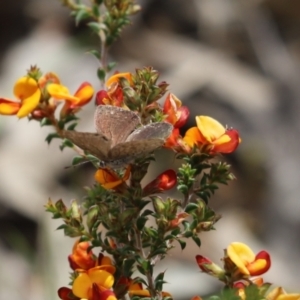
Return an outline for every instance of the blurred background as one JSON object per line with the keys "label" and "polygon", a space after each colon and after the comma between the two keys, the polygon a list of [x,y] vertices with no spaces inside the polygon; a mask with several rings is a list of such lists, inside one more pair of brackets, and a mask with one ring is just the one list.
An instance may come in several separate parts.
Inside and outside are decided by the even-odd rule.
{"label": "blurred background", "polygon": [[[227,125],[238,129],[243,140],[237,152],[226,157],[238,179],[218,191],[210,205],[224,217],[216,224],[217,231],[201,234],[202,245],[200,249],[191,242],[184,252],[176,248],[168,260],[158,267],[158,271],[167,270],[165,290],[171,292],[175,299],[189,299],[195,295],[207,295],[221,288],[217,282],[199,271],[194,258],[196,254],[206,255],[218,263],[227,245],[235,240],[246,243],[256,252],[264,249],[270,252],[273,260],[272,267],[264,279],[298,293],[300,289],[299,269],[300,265],[300,100],[300,2],[296,0],[163,0],[141,0],[142,12],[133,18],[133,23],[111,50],[111,59],[118,62],[117,70],[134,72],[135,68],[151,65],[161,73],[161,79],[170,83],[170,90],[190,108],[191,114],[188,126],[193,126],[195,115],[209,115]],[[85,194],[81,184],[90,185],[93,181],[93,169],[87,165],[76,169],[66,169],[74,155],[70,150],[60,151],[54,141],[49,147],[44,140],[49,130],[25,119],[19,120],[15,117],[0,117],[0,299],[58,299],[56,292],[59,287],[67,285],[69,268],[67,258],[75,241],[64,237],[62,231],[55,231],[62,222],[52,220],[43,207],[49,197],[55,200],[62,198],[66,203]],[[75,27],[67,9],[62,7],[57,0],[16,0],[0,2],[0,97],[12,98],[14,81],[25,74],[30,65],[38,65],[44,73],[54,71],[73,93],[83,81],[90,81],[96,89],[100,87],[96,78],[97,61],[85,51],[97,47],[98,39],[83,26]],[[78,130],[93,131],[93,104],[81,112],[82,120]],[[170,156],[169,164],[175,163]]]}

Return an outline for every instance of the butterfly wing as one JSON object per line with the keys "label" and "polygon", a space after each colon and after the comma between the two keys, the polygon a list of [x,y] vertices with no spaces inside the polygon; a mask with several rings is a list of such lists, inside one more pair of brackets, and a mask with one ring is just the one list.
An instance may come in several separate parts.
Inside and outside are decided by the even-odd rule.
{"label": "butterfly wing", "polygon": [[146,139],[144,140],[137,140],[118,144],[114,147],[108,152],[108,159],[111,161],[119,160],[123,160],[127,162],[131,161],[137,157],[143,155],[145,155],[155,150],[160,147],[164,144],[164,140],[160,139]]}
{"label": "butterfly wing", "polygon": [[110,148],[110,141],[105,137],[97,133],[81,132],[65,130],[61,130],[61,136],[65,138],[66,138],[79,147],[84,150],[95,156],[101,160],[107,160],[108,153]]}
{"label": "butterfly wing", "polygon": [[94,120],[96,131],[100,134],[105,136],[109,140],[111,140],[111,148],[118,144],[124,142],[129,135],[137,126],[140,122],[139,118],[134,112],[122,108],[109,105],[99,105],[95,111]]}
{"label": "butterfly wing", "polygon": [[149,139],[160,139],[164,140],[169,137],[173,129],[173,126],[169,123],[163,122],[159,122],[161,123],[152,123],[138,128],[131,133],[126,140],[127,141],[131,141]]}

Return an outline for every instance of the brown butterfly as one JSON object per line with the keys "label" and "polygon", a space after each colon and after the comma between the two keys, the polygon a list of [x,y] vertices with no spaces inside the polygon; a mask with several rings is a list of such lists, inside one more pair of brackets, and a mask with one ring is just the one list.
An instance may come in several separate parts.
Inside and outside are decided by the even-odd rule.
{"label": "brown butterfly", "polygon": [[97,107],[94,117],[94,121],[97,133],[82,132],[63,130],[61,132],[61,136],[68,139],[82,149],[95,156],[101,160],[101,167],[121,168],[131,162],[138,157],[150,153],[163,145],[167,137],[171,134],[173,127],[171,124],[165,122],[157,123],[152,123],[145,126],[141,126],[140,120],[137,114],[132,111],[118,107],[107,105],[101,105]]}

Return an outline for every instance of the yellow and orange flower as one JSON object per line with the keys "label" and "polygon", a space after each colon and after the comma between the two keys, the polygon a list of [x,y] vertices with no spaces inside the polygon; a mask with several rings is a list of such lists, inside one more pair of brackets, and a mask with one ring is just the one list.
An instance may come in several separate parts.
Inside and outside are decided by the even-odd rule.
{"label": "yellow and orange flower", "polygon": [[13,92],[15,96],[19,101],[19,102],[12,100],[4,98],[0,98],[0,114],[5,115],[17,115],[17,117],[22,118],[30,114],[38,105],[40,101],[41,95],[41,91],[38,84],[36,80],[27,76],[25,76],[18,79],[14,86]]}
{"label": "yellow and orange flower", "polygon": [[281,287],[277,287],[274,289],[266,295],[266,299],[269,300],[300,300],[300,293],[286,293],[284,289]]}
{"label": "yellow and orange flower", "polygon": [[132,167],[128,166],[123,176],[120,178],[118,174],[112,170],[108,169],[100,169],[96,171],[95,176],[94,176],[96,181],[105,189],[109,190],[110,189],[114,189],[124,183],[129,179],[131,168]]}
{"label": "yellow and orange flower", "polygon": [[251,249],[246,245],[242,243],[238,242],[234,242],[229,245],[226,252],[228,257],[234,264],[238,269],[241,274],[248,276],[257,276],[262,274],[268,271],[271,265],[271,261],[269,253],[265,251],[261,251],[255,255]]}
{"label": "yellow and orange flower", "polygon": [[87,249],[91,246],[89,242],[79,242],[79,240],[75,242],[75,243],[72,250],[72,254],[68,256],[69,263],[71,268],[74,270],[78,269],[82,269],[86,270],[96,266],[97,261],[96,260],[95,256],[91,250]]}
{"label": "yellow and orange flower", "polygon": [[188,118],[190,113],[187,107],[186,106],[182,106],[182,102],[173,94],[169,93],[166,98],[163,108],[163,113],[167,116],[165,120],[167,122],[171,123],[174,127],[175,128],[181,128],[186,122]]}
{"label": "yellow and orange flower", "polygon": [[181,150],[182,142],[182,138],[179,131],[179,128],[183,126],[186,122],[188,118],[190,113],[187,107],[186,106],[182,106],[182,102],[173,94],[169,93],[165,101],[163,108],[163,112],[166,116],[165,120],[173,125],[173,130],[171,134],[166,141],[164,146],[167,148],[172,148],[175,150]]}
{"label": "yellow and orange flower", "polygon": [[46,86],[47,91],[51,97],[57,100],[65,100],[65,103],[61,111],[60,115],[65,116],[71,113],[77,112],[80,108],[88,103],[92,98],[94,93],[94,89],[89,82],[82,83],[74,94],[75,95],[71,95],[68,88],[64,86],[59,83],[51,83]]}
{"label": "yellow and orange flower", "polygon": [[119,80],[122,78],[126,78],[129,82],[131,86],[132,84],[132,74],[130,73],[117,73],[109,78],[106,82],[106,86],[107,90],[101,90],[97,92],[96,97],[96,105],[111,105],[120,107],[124,107],[125,106],[123,102],[123,91],[121,86],[120,85]]}
{"label": "yellow and orange flower", "polygon": [[197,116],[196,119],[197,127],[193,127],[188,130],[185,135],[183,139],[185,143],[191,147],[200,147],[204,145],[209,146],[210,153],[232,153],[238,146],[241,141],[237,130],[231,129],[227,129],[216,120],[210,117],[206,116]]}
{"label": "yellow and orange flower", "polygon": [[122,73],[117,73],[113,75],[107,80],[105,84],[108,88],[113,84],[117,83],[118,85],[120,78],[124,78],[128,80],[131,86],[132,82],[132,74],[128,72],[124,72]]}
{"label": "yellow and orange flower", "polygon": [[97,293],[97,290],[101,292],[108,290],[112,288],[114,282],[114,278],[113,273],[115,272],[115,268],[112,266],[108,269],[106,265],[98,266],[87,270],[79,269],[77,270],[78,274],[73,283],[72,290],[73,294],[78,297],[88,299],[93,299],[93,294]]}
{"label": "yellow and orange flower", "polygon": [[[128,292],[130,297],[134,296],[147,297],[151,297],[149,290],[145,289],[143,289],[143,287],[141,283],[135,283],[133,280],[129,286]],[[163,291],[162,294],[163,297],[172,297],[170,293],[166,292]]]}

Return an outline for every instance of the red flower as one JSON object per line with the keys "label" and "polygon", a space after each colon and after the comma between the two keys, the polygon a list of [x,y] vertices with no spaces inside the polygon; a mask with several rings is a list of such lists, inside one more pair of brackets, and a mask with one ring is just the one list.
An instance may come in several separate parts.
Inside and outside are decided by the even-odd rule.
{"label": "red flower", "polygon": [[157,176],[154,180],[144,187],[143,192],[143,196],[162,192],[170,189],[174,187],[177,183],[177,175],[175,171],[171,169],[169,169]]}
{"label": "red flower", "polygon": [[65,300],[79,300],[81,299],[77,297],[73,294],[71,289],[67,287],[61,287],[58,291],[58,295],[60,299]]}
{"label": "red flower", "polygon": [[167,116],[165,120],[166,121],[170,123],[175,127],[173,128],[179,128],[183,126],[186,122],[189,116],[189,111],[187,107],[186,106],[182,106],[182,102],[173,94],[169,92],[166,99],[164,104],[163,111]]}
{"label": "red flower", "polygon": [[196,258],[197,263],[199,267],[203,272],[215,277],[219,278],[221,280],[223,279],[225,275],[225,271],[220,267],[214,263],[209,259],[201,255],[197,255]]}

